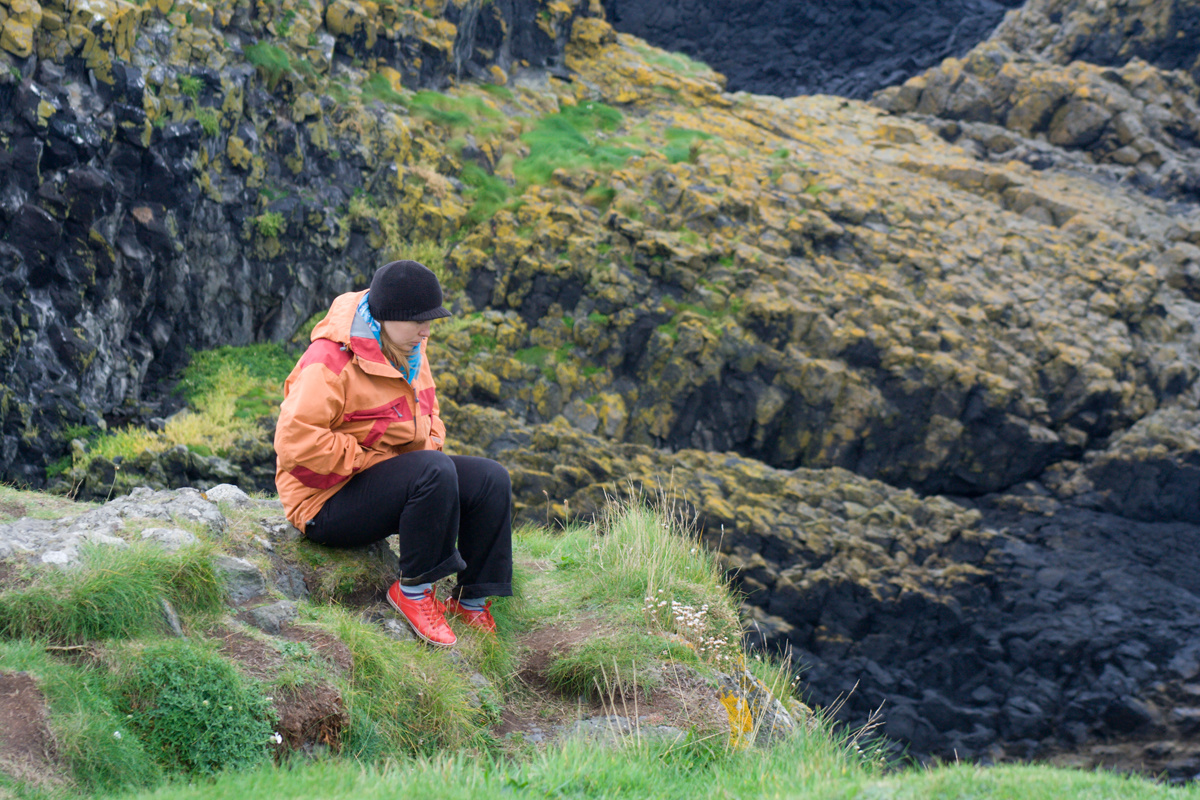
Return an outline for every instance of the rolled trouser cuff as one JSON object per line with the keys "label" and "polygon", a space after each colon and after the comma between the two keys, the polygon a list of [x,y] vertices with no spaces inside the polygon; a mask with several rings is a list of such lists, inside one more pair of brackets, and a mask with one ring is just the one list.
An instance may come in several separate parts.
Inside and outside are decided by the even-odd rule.
{"label": "rolled trouser cuff", "polygon": [[461,585],[455,586],[450,594],[459,599],[475,599],[487,597],[505,597],[513,595],[511,583],[479,583],[481,584]]}
{"label": "rolled trouser cuff", "polygon": [[431,569],[417,575],[406,575],[402,569],[398,578],[401,585],[412,586],[427,583],[433,583],[450,575],[458,573],[466,568],[466,563],[456,548],[448,558]]}

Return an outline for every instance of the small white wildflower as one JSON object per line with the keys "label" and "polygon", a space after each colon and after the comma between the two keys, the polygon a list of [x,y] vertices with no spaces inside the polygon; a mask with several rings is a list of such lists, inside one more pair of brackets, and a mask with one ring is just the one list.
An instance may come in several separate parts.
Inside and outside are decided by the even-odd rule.
{"label": "small white wildflower", "polygon": [[113,732],[113,738],[119,741],[120,740],[122,739],[122,735],[120,731],[118,730]]}
{"label": "small white wildflower", "polygon": [[204,701],[203,699],[201,705],[204,706],[208,706],[209,704],[209,702],[206,698]]}
{"label": "small white wildflower", "polygon": [[276,731],[273,734],[273,739],[276,744],[283,744],[283,738],[280,733]]}

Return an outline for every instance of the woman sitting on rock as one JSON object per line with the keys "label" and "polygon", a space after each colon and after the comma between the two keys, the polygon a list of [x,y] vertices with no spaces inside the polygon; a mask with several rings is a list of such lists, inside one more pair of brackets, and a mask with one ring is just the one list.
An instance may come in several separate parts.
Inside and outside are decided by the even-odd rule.
{"label": "woman sitting on rock", "polygon": [[[405,260],[388,263],[375,273],[369,290],[340,295],[311,334],[312,342],[286,380],[275,437],[277,460],[276,484],[289,520],[312,542],[333,547],[355,547],[397,534],[400,552],[398,580],[389,587],[387,597],[420,637],[435,645],[452,646],[457,638],[444,619],[446,611],[458,616],[469,626],[488,631],[496,630],[487,596],[511,596],[511,488],[507,470],[495,461],[479,457],[448,456],[442,452],[445,433],[426,352],[431,320],[451,315],[442,305],[442,291],[435,274],[418,262]],[[457,572],[457,583],[445,604],[436,598],[433,582]]]}

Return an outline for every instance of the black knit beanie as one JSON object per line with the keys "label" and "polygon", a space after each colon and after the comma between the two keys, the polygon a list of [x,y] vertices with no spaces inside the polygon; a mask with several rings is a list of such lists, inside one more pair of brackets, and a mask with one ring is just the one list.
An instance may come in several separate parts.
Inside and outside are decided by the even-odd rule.
{"label": "black knit beanie", "polygon": [[408,259],[389,263],[378,269],[373,276],[368,297],[368,304],[372,316],[378,321],[424,321],[451,316],[451,312],[442,307],[443,297],[441,288],[435,274],[422,264]]}

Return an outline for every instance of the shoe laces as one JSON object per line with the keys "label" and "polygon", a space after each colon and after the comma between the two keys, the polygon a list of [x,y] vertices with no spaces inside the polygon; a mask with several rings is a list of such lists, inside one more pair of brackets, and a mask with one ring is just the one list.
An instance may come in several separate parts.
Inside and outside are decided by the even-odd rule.
{"label": "shoe laces", "polygon": [[[439,611],[439,604],[432,588],[425,591],[423,598],[414,603],[424,618],[425,622],[432,625],[438,621],[435,612]],[[444,619],[440,624],[445,625]]]}

